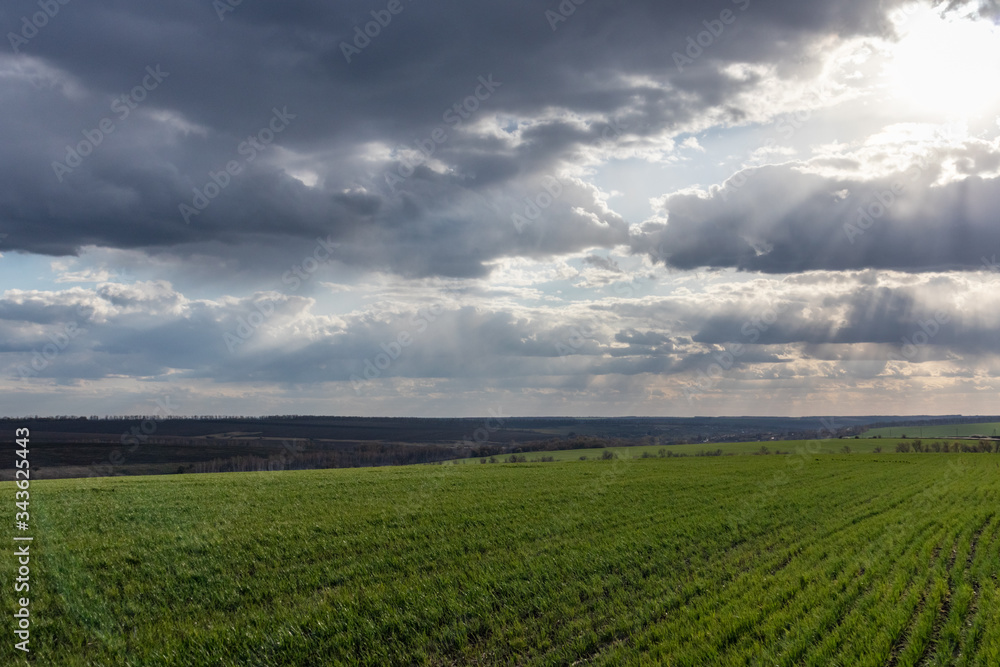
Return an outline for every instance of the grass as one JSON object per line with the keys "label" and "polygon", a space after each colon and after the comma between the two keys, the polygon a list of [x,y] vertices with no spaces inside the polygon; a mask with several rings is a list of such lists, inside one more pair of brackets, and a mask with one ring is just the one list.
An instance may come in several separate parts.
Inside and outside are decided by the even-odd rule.
{"label": "grass", "polygon": [[[677,455],[693,456],[721,451],[723,455],[742,455],[759,454],[763,446],[772,455],[778,452],[784,454],[802,452],[809,454],[843,454],[845,446],[850,448],[850,453],[874,453],[877,447],[884,453],[894,452],[897,443],[913,441],[896,438],[869,439],[863,438],[787,441],[761,441],[730,443],[713,443],[664,446],[660,445],[607,448],[620,458],[629,459],[641,458],[645,455],[658,457],[661,450]],[[579,460],[584,456],[589,460],[600,459],[605,449],[593,448],[523,453],[528,462],[539,462],[542,457],[551,457],[558,462]],[[480,464],[480,457],[452,461],[459,464]],[[499,455],[493,458],[502,463],[509,455]],[[924,444],[930,445],[937,440],[925,440]],[[941,439],[942,443],[952,441]]]}
{"label": "grass", "polygon": [[904,434],[912,438],[946,438],[956,436],[984,435],[990,437],[1000,434],[1000,422],[991,422],[990,423],[956,424],[915,426],[897,426],[874,429],[865,432],[862,437],[880,435],[884,438],[893,437],[899,437]]}
{"label": "grass", "polygon": [[[997,584],[1000,456],[985,454],[861,454],[618,460],[536,464],[448,466],[46,481],[32,484],[34,536],[32,567],[32,663],[44,665],[565,665],[1000,665],[1000,589]],[[15,558],[0,559],[4,581],[12,580]],[[3,664],[24,664],[7,641]],[[0,492],[13,498],[13,485],[2,484]]]}

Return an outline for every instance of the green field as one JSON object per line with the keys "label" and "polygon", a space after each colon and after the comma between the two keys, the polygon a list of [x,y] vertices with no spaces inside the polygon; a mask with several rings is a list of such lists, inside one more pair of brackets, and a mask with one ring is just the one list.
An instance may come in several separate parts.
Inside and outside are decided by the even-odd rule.
{"label": "green field", "polygon": [[989,437],[1000,436],[1000,422],[989,422],[991,423],[959,424],[916,426],[896,426],[869,430],[863,434],[862,438],[878,435],[885,437],[899,437],[904,434],[911,438],[944,438],[958,436],[984,435]]}
{"label": "green field", "polygon": [[[882,453],[892,453],[899,442],[913,442],[896,438],[873,439],[863,437],[859,439],[854,438],[792,441],[755,441],[751,442],[637,446],[625,447],[609,447],[619,458],[630,459],[640,458],[644,455],[659,457],[661,450],[676,455],[694,456],[721,451],[723,455],[745,455],[761,453],[762,447],[767,449],[767,453],[773,455],[779,452],[783,455],[800,453],[813,454],[843,454],[846,446],[852,453],[874,453],[877,447]],[[585,456],[588,460],[599,459],[605,450],[601,448],[527,452],[523,454],[528,462],[539,462],[542,457],[552,457],[556,462],[581,460]],[[469,458],[452,461],[459,464],[477,464],[481,462],[481,458]],[[502,463],[509,455],[498,455],[493,458]],[[936,440],[925,440],[928,446]],[[952,442],[943,439],[939,442]]]}
{"label": "green field", "polygon": [[[47,481],[32,484],[32,664],[47,665],[769,665],[1000,665],[999,456],[990,454],[856,454],[794,457],[747,456],[392,468]],[[2,664],[25,664],[7,639]],[[12,581],[15,558],[0,559],[3,581]],[[0,485],[13,501],[13,485]]]}

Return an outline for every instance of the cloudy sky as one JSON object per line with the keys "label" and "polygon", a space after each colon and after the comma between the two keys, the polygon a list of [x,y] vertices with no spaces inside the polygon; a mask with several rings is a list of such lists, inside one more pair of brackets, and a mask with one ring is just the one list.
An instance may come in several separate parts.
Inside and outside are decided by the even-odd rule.
{"label": "cloudy sky", "polygon": [[258,0],[8,0],[0,9],[0,329],[0,414],[154,414],[157,399],[168,395],[179,414],[524,415],[629,415],[996,414],[1000,367],[1000,12],[995,2],[905,3],[892,0],[721,0],[703,3],[646,0],[262,2]]}

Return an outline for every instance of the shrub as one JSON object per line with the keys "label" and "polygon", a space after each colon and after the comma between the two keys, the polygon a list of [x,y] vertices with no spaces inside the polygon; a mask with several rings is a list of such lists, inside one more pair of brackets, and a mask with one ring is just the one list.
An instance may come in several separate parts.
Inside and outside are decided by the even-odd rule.
{"label": "shrub", "polygon": [[[666,457],[667,451],[665,448],[660,448],[658,451],[658,456],[662,458]],[[998,441],[998,444],[1000,444],[1000,441]]]}
{"label": "shrub", "polygon": [[895,451],[899,453],[906,453],[911,451],[911,447],[909,443],[903,442],[899,442],[896,446]]}
{"label": "shrub", "polygon": [[604,450],[601,456],[601,460],[610,460],[618,458],[616,454],[609,450]]}
{"label": "shrub", "polygon": [[588,458],[586,455],[583,455],[579,457],[580,462],[581,461],[585,461],[589,459]]}
{"label": "shrub", "polygon": [[844,454],[850,454],[852,451],[849,445],[844,445],[841,451]]}
{"label": "shrub", "polygon": [[881,446],[877,446],[873,448],[874,453],[880,453],[882,452],[882,448]]}

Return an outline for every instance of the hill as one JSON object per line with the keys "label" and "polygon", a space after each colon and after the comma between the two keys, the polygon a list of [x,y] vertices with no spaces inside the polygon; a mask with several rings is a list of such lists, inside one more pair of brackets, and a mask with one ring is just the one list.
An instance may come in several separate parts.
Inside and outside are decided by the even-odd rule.
{"label": "hill", "polygon": [[[255,665],[632,664],[748,665],[753,664],[995,664],[1000,651],[1000,612],[996,456],[951,454],[862,454],[577,461],[547,464],[435,466],[293,472],[43,481],[31,485],[35,539],[32,563],[33,664]],[[0,577],[13,581],[15,558],[0,559]],[[6,642],[4,664],[26,664]],[[0,486],[12,498],[11,483]]]}
{"label": "hill", "polygon": [[992,421],[993,422],[928,425],[913,425],[885,427],[872,429],[865,432],[862,437],[880,436],[885,437],[900,437],[904,436],[926,438],[970,437],[976,435],[983,435],[989,437],[1000,437],[1000,422]]}

